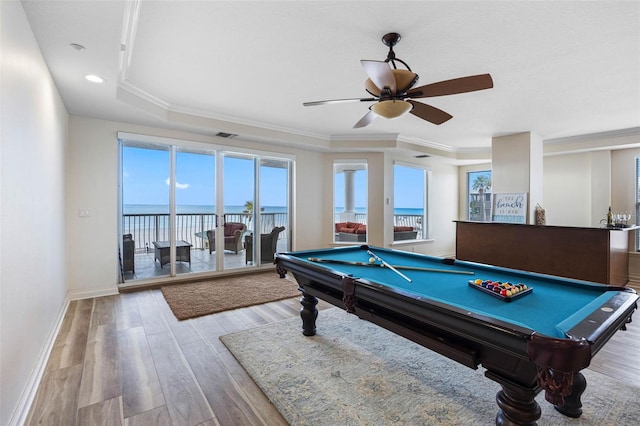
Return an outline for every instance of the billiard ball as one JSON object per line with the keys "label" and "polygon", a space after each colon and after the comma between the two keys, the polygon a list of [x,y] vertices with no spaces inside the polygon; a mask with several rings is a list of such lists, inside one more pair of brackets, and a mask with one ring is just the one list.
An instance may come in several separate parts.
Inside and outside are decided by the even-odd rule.
{"label": "billiard ball", "polygon": [[369,263],[372,264],[376,262],[374,261],[376,261],[374,257],[370,257],[369,259]]}

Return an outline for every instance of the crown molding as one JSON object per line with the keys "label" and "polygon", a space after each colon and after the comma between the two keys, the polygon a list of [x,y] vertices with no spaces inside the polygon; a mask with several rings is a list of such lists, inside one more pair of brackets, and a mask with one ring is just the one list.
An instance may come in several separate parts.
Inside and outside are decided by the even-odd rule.
{"label": "crown molding", "polygon": [[168,111],[192,116],[232,123],[234,124],[278,132],[286,133],[299,136],[306,138],[310,138],[327,141],[331,140],[327,135],[306,131],[301,129],[275,125],[272,123],[258,121],[225,114],[215,113],[211,111],[178,105],[169,105],[167,109]]}
{"label": "crown molding", "polygon": [[582,135],[578,135],[566,137],[549,139],[545,139],[544,143],[554,144],[569,143],[581,141],[593,140],[600,139],[609,139],[627,136],[640,135],[640,127],[631,127],[633,128],[621,129],[615,130]]}

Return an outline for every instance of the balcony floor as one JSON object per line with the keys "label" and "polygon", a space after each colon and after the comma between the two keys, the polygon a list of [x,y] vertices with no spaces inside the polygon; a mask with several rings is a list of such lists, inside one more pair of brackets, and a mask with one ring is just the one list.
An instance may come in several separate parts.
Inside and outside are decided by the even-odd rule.
{"label": "balcony floor", "polygon": [[[129,272],[124,272],[124,279],[127,284],[138,280],[144,280],[163,277],[168,277],[170,273],[170,264],[165,264],[162,268],[159,262],[154,259],[154,251],[150,250],[146,252],[137,252],[134,257],[135,269],[135,273]],[[209,253],[208,249],[192,249],[190,254],[191,260],[191,266],[188,262],[176,261],[176,272],[178,275],[183,274],[205,272],[216,272],[216,252]],[[237,254],[232,251],[224,251],[224,270],[230,270],[254,266],[253,262],[245,263],[245,250],[241,250]],[[278,241],[277,251],[286,251],[286,241]]]}

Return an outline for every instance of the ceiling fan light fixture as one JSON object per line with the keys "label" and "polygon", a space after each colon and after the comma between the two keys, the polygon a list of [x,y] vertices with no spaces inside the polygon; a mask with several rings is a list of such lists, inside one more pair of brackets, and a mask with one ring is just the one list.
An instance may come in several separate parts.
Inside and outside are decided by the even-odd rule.
{"label": "ceiling fan light fixture", "polygon": [[411,110],[412,106],[410,103],[403,100],[383,100],[371,106],[371,110],[376,114],[387,119],[391,119],[399,117],[405,114]]}

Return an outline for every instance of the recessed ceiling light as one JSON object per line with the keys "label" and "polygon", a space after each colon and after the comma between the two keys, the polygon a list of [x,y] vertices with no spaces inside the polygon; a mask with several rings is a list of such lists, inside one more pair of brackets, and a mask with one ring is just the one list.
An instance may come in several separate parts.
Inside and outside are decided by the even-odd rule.
{"label": "recessed ceiling light", "polygon": [[101,77],[97,75],[91,74],[87,74],[89,75],[85,75],[85,79],[86,79],[91,82],[98,83],[103,83],[105,80]]}

